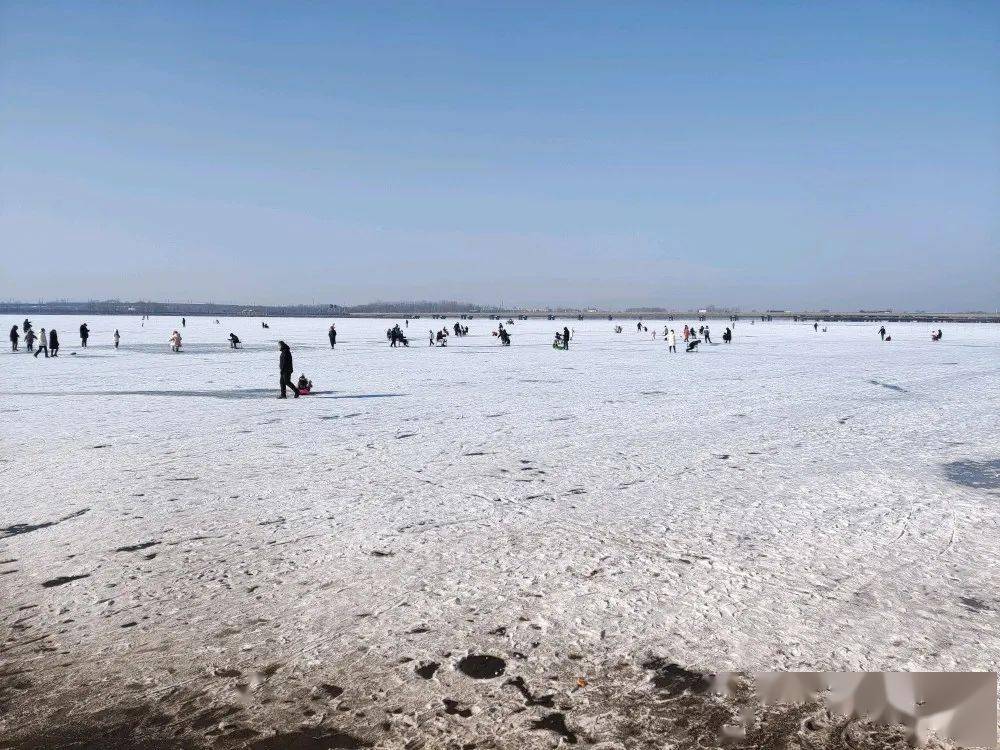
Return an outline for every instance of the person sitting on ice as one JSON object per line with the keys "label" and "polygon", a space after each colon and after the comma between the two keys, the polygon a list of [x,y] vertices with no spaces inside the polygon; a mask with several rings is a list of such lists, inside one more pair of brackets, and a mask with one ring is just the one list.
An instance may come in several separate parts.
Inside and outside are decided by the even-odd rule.
{"label": "person sitting on ice", "polygon": [[235,349],[239,348],[240,340],[232,331],[229,335],[229,339],[231,348]]}
{"label": "person sitting on ice", "polygon": [[182,344],[182,338],[178,331],[174,330],[169,338],[169,342],[171,346],[171,350],[174,352],[179,352],[181,348]]}
{"label": "person sitting on ice", "polygon": [[932,341],[937,341],[941,340],[943,334],[942,333],[941,328],[940,330],[939,328],[937,332],[932,332],[931,337]]}
{"label": "person sitting on ice", "polygon": [[554,340],[552,346],[556,349],[567,349],[566,343],[564,340],[563,334],[556,331]]}
{"label": "person sitting on ice", "polygon": [[298,380],[297,387],[302,395],[306,395],[310,393],[313,386],[312,381],[306,378],[303,372]]}
{"label": "person sitting on ice", "polygon": [[686,352],[696,352],[697,346],[701,343],[699,339],[692,339],[688,344],[686,348]]}

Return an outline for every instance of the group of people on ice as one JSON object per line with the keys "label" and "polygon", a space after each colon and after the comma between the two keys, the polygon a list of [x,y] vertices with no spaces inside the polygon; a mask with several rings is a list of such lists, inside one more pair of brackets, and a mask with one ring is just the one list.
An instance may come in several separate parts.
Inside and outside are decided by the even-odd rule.
{"label": "group of people on ice", "polygon": [[568,327],[564,327],[562,332],[555,332],[555,338],[552,345],[554,349],[568,350],[572,336]]}
{"label": "group of people on ice", "polygon": [[[296,383],[292,383],[293,368],[291,350],[284,341],[279,341],[280,398],[287,398],[287,390],[291,389],[295,397],[312,393],[313,383],[302,373]],[[21,327],[27,350],[37,356],[43,353],[46,358],[58,356],[60,346],[57,330],[42,328],[37,335],[30,321],[26,317]],[[707,323],[696,328],[685,324],[681,334],[686,345],[686,352],[694,352],[702,342],[711,344],[711,332]],[[567,326],[556,332],[552,347],[567,351],[575,333]],[[386,331],[391,346],[408,346],[409,341],[398,323]],[[450,332],[446,326],[437,332],[429,331],[429,345],[446,346]],[[676,353],[677,337],[674,329],[664,326],[663,337],[668,346],[668,351]],[[511,339],[508,331],[502,322],[493,334],[503,346],[510,346]],[[178,330],[174,330],[168,339],[172,352],[181,352],[182,336]],[[16,324],[10,330],[11,351],[18,351],[22,335]],[[81,347],[86,348],[90,337],[89,325],[83,322],[79,329]],[[452,329],[455,335],[461,337],[469,334],[469,327],[456,322]],[[335,348],[337,333],[335,325],[331,325],[328,332],[331,348]],[[238,336],[231,332],[228,338],[231,348],[238,349],[241,342]],[[726,327],[722,336],[723,343],[731,343],[733,336],[732,327]],[[885,327],[881,326],[877,331],[884,342],[892,340]],[[931,341],[941,341],[944,332],[939,329],[931,332]],[[119,347],[120,335],[116,328],[113,337],[115,349]],[[648,332],[648,327],[639,322],[636,330],[641,333]],[[615,326],[615,333],[621,333],[621,326]],[[186,320],[182,318],[182,328],[186,326]]]}
{"label": "group of people on ice", "polygon": [[[682,336],[686,346],[685,352],[695,352],[700,344],[705,343],[712,344],[710,327],[707,325],[701,325],[696,329],[691,325],[686,324],[682,330]],[[676,352],[676,335],[673,329],[664,328],[664,335],[668,342],[670,351]],[[728,344],[732,342],[733,336],[732,328],[727,326],[724,331],[722,337],[723,343]]]}
{"label": "group of people on ice", "polygon": [[[58,356],[59,346],[58,332],[54,328],[46,332],[45,328],[40,328],[40,333],[36,334],[30,321],[27,317],[23,322],[22,326],[27,352],[33,352],[35,357],[44,352],[45,358]],[[16,324],[11,329],[9,335],[13,352],[18,351],[21,335]],[[36,350],[35,344],[36,340],[38,345]]]}
{"label": "group of people on ice", "polygon": [[[408,347],[409,342],[402,329],[397,322],[392,328],[387,330],[386,334],[391,347],[396,347],[401,344],[403,346]],[[335,339],[335,332],[331,341],[331,346],[333,346]]]}
{"label": "group of people on ice", "polygon": [[[60,345],[57,331],[51,328],[47,333],[45,328],[40,329],[40,334],[36,334],[30,320],[26,318],[22,324],[23,334],[27,351],[33,353],[36,357],[40,354],[44,354],[46,358],[58,356]],[[11,329],[9,335],[12,351],[18,351],[21,338],[21,334],[16,323]],[[90,335],[88,323],[82,323],[79,328],[79,332],[82,348],[87,348]],[[115,349],[119,348],[120,336],[119,331],[116,329],[113,336],[113,341]],[[35,344],[36,340],[38,345],[36,350]]]}

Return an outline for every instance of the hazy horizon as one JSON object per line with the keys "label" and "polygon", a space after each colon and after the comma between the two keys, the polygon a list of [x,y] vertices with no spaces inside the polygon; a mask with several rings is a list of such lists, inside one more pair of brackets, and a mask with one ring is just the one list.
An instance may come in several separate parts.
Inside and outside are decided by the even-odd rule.
{"label": "hazy horizon", "polygon": [[259,3],[90,5],[0,1],[0,240],[10,260],[0,266],[0,298],[214,300],[261,304],[362,304],[377,300],[452,299],[520,307],[822,309],[995,310],[1000,302],[1000,9],[998,3],[678,6],[592,3],[404,5],[348,2],[325,6]]}
{"label": "hazy horizon", "polygon": [[558,311],[623,313],[634,312],[696,312],[704,308],[711,312],[732,312],[742,314],[767,313],[815,313],[848,314],[883,312],[898,314],[966,314],[997,313],[1000,308],[978,309],[874,308],[796,308],[775,306],[749,307],[711,303],[686,307],[662,305],[624,305],[616,307],[600,307],[593,305],[516,305],[504,303],[503,307],[473,300],[452,299],[375,299],[352,305],[333,302],[313,301],[282,303],[271,303],[256,301],[224,300],[162,299],[83,298],[79,299],[56,299],[34,300],[14,299],[0,300],[0,304],[19,305],[128,304],[243,306],[248,307],[321,307],[329,305],[347,309],[384,305],[389,313],[389,308],[412,305],[415,312],[422,312],[427,307],[453,304],[457,307],[449,312],[462,312],[459,308],[468,307],[477,308],[484,312],[494,309],[532,312]]}

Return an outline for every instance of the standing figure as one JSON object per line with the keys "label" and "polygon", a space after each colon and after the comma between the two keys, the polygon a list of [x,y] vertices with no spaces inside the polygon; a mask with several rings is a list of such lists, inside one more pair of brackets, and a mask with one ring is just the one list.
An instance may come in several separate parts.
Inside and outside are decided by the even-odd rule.
{"label": "standing figure", "polygon": [[328,333],[331,348],[335,348],[337,333],[335,326],[335,324],[331,324]]}
{"label": "standing figure", "polygon": [[86,323],[82,323],[79,330],[81,342],[81,346],[86,349],[89,336],[89,329]]}
{"label": "standing figure", "polygon": [[293,371],[293,363],[291,351],[287,344],[283,341],[278,341],[280,353],[279,359],[280,379],[280,395],[277,397],[282,399],[287,398],[286,387],[292,390],[296,399],[300,396],[300,392],[297,386],[291,382],[291,378]]}
{"label": "standing figure", "polygon": [[667,338],[668,342],[668,352],[676,353],[676,335],[673,329],[669,329],[669,334]]}
{"label": "standing figure", "polygon": [[54,329],[50,329],[49,334],[49,352],[50,356],[55,357],[58,355],[59,343],[57,331]]}
{"label": "standing figure", "polygon": [[120,336],[118,329],[116,328],[113,336],[114,348],[117,349],[119,348]]}
{"label": "standing figure", "polygon": [[12,347],[12,351],[17,351],[20,336],[17,325],[14,325],[10,331],[10,334],[9,334]]}
{"label": "standing figure", "polygon": [[34,354],[37,359],[37,355],[44,352],[46,359],[49,355],[47,340],[46,329],[42,328],[40,330],[39,343],[38,347]]}

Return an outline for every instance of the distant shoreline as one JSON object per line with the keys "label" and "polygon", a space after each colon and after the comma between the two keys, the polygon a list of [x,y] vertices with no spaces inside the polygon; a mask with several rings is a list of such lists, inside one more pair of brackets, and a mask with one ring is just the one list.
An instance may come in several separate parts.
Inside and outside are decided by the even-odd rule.
{"label": "distant shoreline", "polygon": [[569,309],[549,310],[486,307],[460,303],[412,303],[412,308],[405,308],[406,303],[387,303],[384,309],[378,309],[377,304],[346,307],[331,305],[273,305],[259,306],[206,303],[142,302],[0,302],[0,314],[33,315],[139,315],[162,316],[272,318],[285,317],[320,318],[412,318],[470,319],[474,318],[573,319],[652,320],[728,319],[732,316],[745,320],[760,320],[763,316],[776,320],[789,320],[861,322],[1000,323],[1000,314],[981,312],[947,313],[943,312],[867,311],[848,312],[799,310],[793,311],[744,311],[720,309],[704,310],[630,309],[620,310]]}

